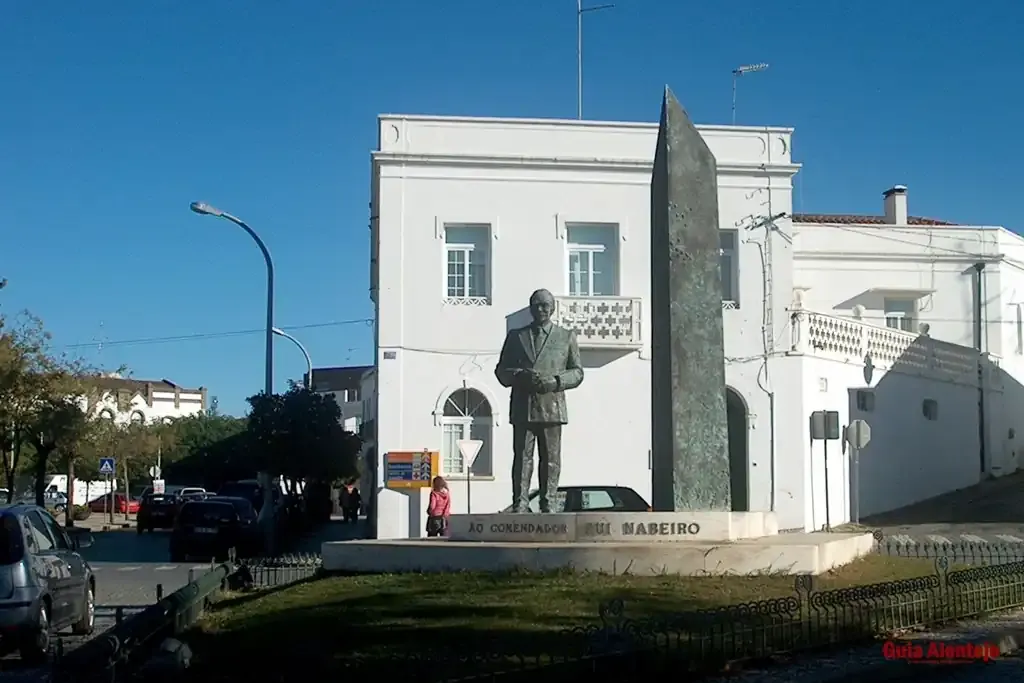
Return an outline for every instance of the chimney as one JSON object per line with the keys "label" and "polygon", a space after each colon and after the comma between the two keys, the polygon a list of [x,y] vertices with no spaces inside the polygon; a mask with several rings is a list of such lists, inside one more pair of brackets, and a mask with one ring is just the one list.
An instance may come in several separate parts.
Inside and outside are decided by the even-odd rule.
{"label": "chimney", "polygon": [[884,203],[884,213],[887,224],[900,225],[908,225],[907,187],[902,185],[896,185],[883,193]]}

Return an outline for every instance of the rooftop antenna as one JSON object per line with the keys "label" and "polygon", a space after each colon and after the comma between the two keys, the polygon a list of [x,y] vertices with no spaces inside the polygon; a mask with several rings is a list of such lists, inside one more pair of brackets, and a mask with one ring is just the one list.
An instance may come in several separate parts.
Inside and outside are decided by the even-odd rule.
{"label": "rooftop antenna", "polygon": [[732,125],[736,125],[737,81],[741,75],[763,71],[769,69],[769,64],[765,63],[757,63],[740,66],[732,71],[732,106],[731,110],[732,116]]}
{"label": "rooftop antenna", "polygon": [[99,364],[100,356],[103,350],[104,343],[106,338],[103,321],[99,321],[99,329],[96,336],[93,340],[96,344],[96,356],[97,364]]}
{"label": "rooftop antenna", "polygon": [[614,4],[604,4],[596,6],[587,7],[583,7],[583,0],[577,0],[577,120],[582,120],[583,65],[582,48],[582,20],[585,13],[614,8]]}

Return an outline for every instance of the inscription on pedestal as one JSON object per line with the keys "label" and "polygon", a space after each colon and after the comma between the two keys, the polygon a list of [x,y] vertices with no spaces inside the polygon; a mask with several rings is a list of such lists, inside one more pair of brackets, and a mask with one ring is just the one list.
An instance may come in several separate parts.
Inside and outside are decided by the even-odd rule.
{"label": "inscription on pedestal", "polygon": [[679,522],[624,522],[617,524],[610,522],[588,522],[577,526],[577,539],[583,539],[589,537],[603,536],[610,537],[618,535],[623,537],[640,536],[671,536],[675,537],[694,536],[700,534],[701,528],[698,523],[690,521],[681,521]]}
{"label": "inscription on pedestal", "polygon": [[675,512],[584,512],[578,513],[453,515],[450,521],[450,540],[519,543],[611,543],[722,542],[745,538],[757,538],[778,533],[774,516],[763,513],[743,513],[696,511]]}

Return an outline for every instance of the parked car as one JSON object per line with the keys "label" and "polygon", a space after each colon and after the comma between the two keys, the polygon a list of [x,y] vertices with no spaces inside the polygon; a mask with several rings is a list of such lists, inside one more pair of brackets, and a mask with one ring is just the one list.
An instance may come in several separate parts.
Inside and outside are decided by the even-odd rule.
{"label": "parked car", "polygon": [[263,537],[258,522],[258,514],[249,500],[243,498],[209,495],[203,500],[214,503],[227,503],[232,505],[239,517],[240,530],[239,535],[239,543],[236,549],[239,556],[251,556],[259,553],[263,545]]}
{"label": "parked car", "polygon": [[[223,484],[218,490],[217,495],[219,496],[244,498],[250,501],[254,508],[258,514],[263,504],[263,489],[257,480],[240,480]],[[274,503],[276,506],[280,503],[281,496],[279,488],[275,487],[272,492]]]}
{"label": "parked car", "polygon": [[183,501],[197,500],[201,500],[205,498],[209,495],[205,489],[200,487],[184,487],[179,490],[178,495]]}
{"label": "parked car", "polygon": [[187,502],[182,505],[176,518],[169,545],[170,557],[171,562],[183,562],[193,557],[225,559],[232,548],[240,553],[251,548],[256,526],[244,521],[232,502],[203,500]]}
{"label": "parked car", "polygon": [[88,507],[91,512],[96,512],[100,513],[109,512],[112,508],[114,513],[119,514],[137,514],[141,503],[137,500],[126,497],[123,493],[115,492],[111,498],[111,494],[105,494],[89,502]]}
{"label": "parked car", "polygon": [[140,503],[136,518],[136,527],[139,534],[157,529],[171,529],[181,503],[181,499],[173,493],[157,494],[151,492],[144,495]]}
{"label": "parked car", "polygon": [[[557,489],[564,497],[563,512],[646,512],[651,510],[650,505],[634,489],[618,486],[568,486]],[[533,513],[540,513],[539,489],[530,492],[529,511]],[[503,512],[511,512],[514,507],[510,506]]]}
{"label": "parked car", "polygon": [[62,529],[45,509],[32,505],[17,504],[0,507],[0,641],[6,641],[19,649],[23,661],[35,665],[47,662],[53,633],[68,628],[77,635],[89,635],[94,629],[96,583],[92,568],[78,551],[92,545],[92,534],[84,529]]}

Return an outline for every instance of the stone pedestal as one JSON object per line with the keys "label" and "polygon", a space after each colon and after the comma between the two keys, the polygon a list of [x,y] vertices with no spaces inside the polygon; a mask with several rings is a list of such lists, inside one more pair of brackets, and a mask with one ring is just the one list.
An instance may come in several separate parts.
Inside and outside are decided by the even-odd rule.
{"label": "stone pedestal", "polygon": [[774,513],[755,512],[684,511],[680,512],[644,512],[638,513],[598,512],[536,514],[507,514],[453,515],[450,522],[449,539],[455,541],[526,543],[590,542],[597,543],[672,543],[689,541],[714,542],[767,537],[778,534],[778,524]]}
{"label": "stone pedestal", "polygon": [[531,514],[502,513],[452,516],[448,538],[335,542],[323,545],[324,568],[329,571],[360,572],[386,572],[505,571],[516,569],[547,571],[558,569],[646,575],[669,574],[691,576],[777,573],[790,574],[819,574],[849,562],[871,551],[874,543],[871,534],[779,534],[775,513],[753,512],[683,511],[634,513],[606,512]]}

